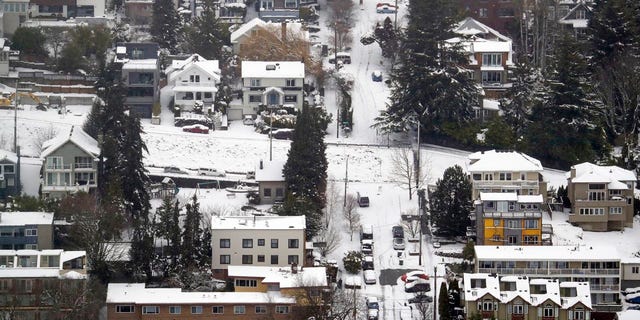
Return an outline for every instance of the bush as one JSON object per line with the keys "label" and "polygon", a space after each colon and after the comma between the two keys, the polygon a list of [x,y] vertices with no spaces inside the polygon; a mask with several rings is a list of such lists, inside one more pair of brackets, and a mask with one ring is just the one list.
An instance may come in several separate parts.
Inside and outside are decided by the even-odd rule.
{"label": "bush", "polygon": [[361,270],[363,257],[362,253],[358,251],[349,251],[343,259],[343,261],[344,267],[346,271],[352,274],[356,274],[357,273]]}

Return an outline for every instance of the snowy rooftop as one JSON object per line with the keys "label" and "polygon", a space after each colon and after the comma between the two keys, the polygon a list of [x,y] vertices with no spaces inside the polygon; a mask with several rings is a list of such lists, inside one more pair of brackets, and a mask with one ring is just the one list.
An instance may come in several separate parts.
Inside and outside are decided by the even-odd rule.
{"label": "snowy rooftop", "polygon": [[549,300],[560,306],[561,304],[559,286],[559,281],[556,279],[540,279],[534,278],[529,281],[530,288],[530,292],[531,304],[535,306],[539,305]]}
{"label": "snowy rooftop", "polygon": [[498,40],[511,42],[511,39],[486,25],[470,17],[468,17],[463,20],[457,24],[456,28],[453,30],[455,33],[467,36],[472,35],[483,35],[487,39],[494,39]]}
{"label": "snowy rooftop", "polygon": [[242,303],[277,303],[290,304],[295,302],[295,298],[285,297],[278,294],[272,294],[257,292],[184,292],[179,288],[145,288],[145,283],[109,283],[108,288],[106,302],[111,303],[157,304],[194,304],[199,303],[206,304],[221,303],[219,304]]}
{"label": "snowy rooftop", "polygon": [[480,195],[480,200],[485,201],[516,201],[518,200],[518,196],[515,192],[503,193],[499,193],[481,192]]}
{"label": "snowy rooftop", "polygon": [[525,276],[505,276],[500,279],[500,283],[504,285],[504,289],[501,290],[500,294],[500,298],[503,303],[508,303],[517,297],[521,298],[525,301],[530,301],[529,282],[529,278]]}
{"label": "snowy rooftop", "polygon": [[14,163],[17,163],[18,157],[17,159],[17,154],[9,151],[4,150],[0,150],[0,160],[6,159],[7,160]]}
{"label": "snowy rooftop", "polygon": [[531,171],[538,172],[542,172],[543,168],[540,161],[520,152],[512,151],[502,151],[491,150],[487,151],[481,151],[473,153],[468,156],[470,163],[468,167],[468,172],[484,172],[489,171],[494,172],[498,171],[515,172]]}
{"label": "snowy rooftop", "polygon": [[591,309],[591,297],[590,286],[588,282],[561,282],[560,285],[561,292],[563,292],[563,289],[570,288],[575,288],[576,296],[568,296],[562,295],[561,298],[563,308],[568,308],[572,307],[578,303],[582,303],[587,308]]}
{"label": "snowy rooftop", "polygon": [[327,276],[325,267],[299,267],[298,272],[294,274],[291,271],[291,267],[250,266],[236,265],[228,265],[228,277],[232,277],[263,278],[262,283],[278,283],[280,288],[315,287],[322,287],[327,286]]}
{"label": "snowy rooftop", "polygon": [[475,301],[489,294],[498,300],[500,297],[500,289],[498,276],[494,274],[478,273],[464,273],[464,295],[466,301]]}
{"label": "snowy rooftop", "polygon": [[[71,271],[63,269],[63,264],[68,261],[86,256],[86,251],[64,251],[60,249],[49,249],[47,250],[0,250],[0,256],[14,258],[10,265],[6,265],[0,268],[0,278],[7,278],[12,277],[16,278],[27,277],[55,277],[76,278],[86,278],[83,272],[78,275],[63,275]],[[38,267],[42,260],[41,256],[57,256],[60,258],[58,267]],[[18,257],[26,257],[24,256],[36,258],[33,260],[38,265],[26,267],[21,266]]]}
{"label": "snowy rooftop", "polygon": [[[584,183],[595,182],[630,181],[636,181],[637,179],[636,174],[632,171],[621,168],[617,166],[600,166],[587,162],[585,162],[572,166],[571,170],[575,170],[575,178],[571,179],[574,182]],[[568,171],[567,176],[570,177],[572,171]]]}
{"label": "snowy rooftop", "polygon": [[183,60],[173,60],[171,65],[164,71],[168,75],[169,81],[172,81],[186,70],[193,68],[197,68],[209,74],[218,81],[221,73],[219,66],[219,60],[208,60],[204,58],[198,54],[194,54]]}
{"label": "snowy rooftop", "polygon": [[546,246],[504,246],[476,245],[475,250],[476,256],[478,260],[508,260],[506,259],[521,261],[609,261],[620,260],[620,255],[615,247],[609,246]]}
{"label": "snowy rooftop", "polygon": [[35,225],[43,225],[45,224],[52,225],[54,216],[53,213],[39,212],[0,212],[0,226],[12,226]]}
{"label": "snowy rooftop", "polygon": [[[282,160],[264,161],[262,159],[256,167],[255,174],[255,179],[257,182],[264,181],[285,181],[283,174],[283,170],[286,160]],[[260,168],[262,165],[262,169]]]}
{"label": "snowy rooftop", "polygon": [[72,126],[69,135],[63,132],[56,137],[43,143],[42,148],[41,158],[45,158],[67,142],[73,143],[88,154],[95,157],[99,155],[100,151],[97,141],[82,130],[81,126]]}
{"label": "snowy rooftop", "polygon": [[[242,78],[304,78],[305,72],[304,63],[297,61],[242,61]],[[269,68],[266,66],[275,66]]]}
{"label": "snowy rooftop", "polygon": [[[258,27],[269,30],[273,30],[278,31],[278,36],[280,31],[283,23],[279,23],[265,22],[259,18],[255,18],[241,26],[235,31],[231,33],[230,38],[231,43],[236,43],[238,39],[254,28]],[[287,32],[291,32],[296,34],[301,33],[304,38],[308,38],[308,32],[304,30],[302,23],[296,22],[286,22]]]}
{"label": "snowy rooftop", "polygon": [[158,68],[157,63],[157,59],[137,59],[135,60],[130,60],[124,63],[122,67],[122,70],[155,70]]}
{"label": "snowy rooftop", "polygon": [[300,230],[306,228],[305,216],[255,216],[251,217],[245,216],[228,216],[222,217],[216,216],[212,216],[211,220],[212,229],[216,230],[235,229],[296,229]]}

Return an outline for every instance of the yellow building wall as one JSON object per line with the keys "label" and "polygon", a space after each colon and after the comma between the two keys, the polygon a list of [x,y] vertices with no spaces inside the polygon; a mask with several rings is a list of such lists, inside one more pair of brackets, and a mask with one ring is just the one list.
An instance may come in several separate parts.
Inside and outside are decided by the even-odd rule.
{"label": "yellow building wall", "polygon": [[[504,220],[500,219],[484,219],[484,233],[485,237],[484,242],[485,245],[502,245],[505,243],[501,240],[504,240]],[[493,237],[496,235],[500,236],[501,241],[493,241]],[[494,227],[494,220],[498,220],[498,225]]]}
{"label": "yellow building wall", "polygon": [[234,286],[234,292],[267,292],[268,288],[268,286],[267,285],[262,283],[263,279],[257,278],[247,278],[238,277],[234,278],[234,284],[235,284],[235,280],[255,280],[257,281],[257,285],[258,286],[254,287]]}

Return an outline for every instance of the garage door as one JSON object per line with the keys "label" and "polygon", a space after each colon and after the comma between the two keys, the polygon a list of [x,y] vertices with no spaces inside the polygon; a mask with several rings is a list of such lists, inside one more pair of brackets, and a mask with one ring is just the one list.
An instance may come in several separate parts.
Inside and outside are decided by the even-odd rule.
{"label": "garage door", "polygon": [[241,109],[229,109],[228,112],[227,117],[228,115],[228,120],[241,120],[243,116],[243,110]]}

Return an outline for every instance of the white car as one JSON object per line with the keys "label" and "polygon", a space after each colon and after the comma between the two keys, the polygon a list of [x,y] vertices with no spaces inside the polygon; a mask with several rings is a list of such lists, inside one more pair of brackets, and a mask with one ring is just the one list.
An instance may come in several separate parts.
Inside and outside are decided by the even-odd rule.
{"label": "white car", "polygon": [[393,241],[393,249],[398,250],[404,250],[405,248],[405,243],[403,238],[394,238]]}
{"label": "white car", "polygon": [[364,280],[365,284],[375,284],[377,283],[376,278],[375,271],[373,270],[365,270],[363,273]]}
{"label": "white car", "polygon": [[440,243],[436,241],[437,242],[433,242],[433,247],[436,248],[440,248],[441,246],[441,244]]}
{"label": "white car", "polygon": [[243,124],[246,125],[254,125],[255,123],[255,121],[252,115],[244,115],[243,120]]}
{"label": "white car", "polygon": [[223,170],[221,170],[213,168],[199,168],[198,171],[198,175],[214,176],[218,177],[222,177],[226,176],[226,172]]}

